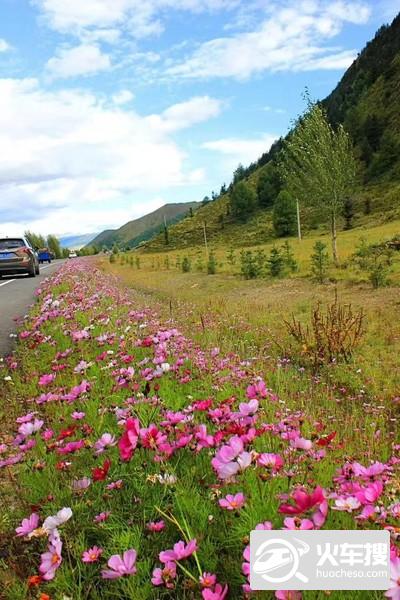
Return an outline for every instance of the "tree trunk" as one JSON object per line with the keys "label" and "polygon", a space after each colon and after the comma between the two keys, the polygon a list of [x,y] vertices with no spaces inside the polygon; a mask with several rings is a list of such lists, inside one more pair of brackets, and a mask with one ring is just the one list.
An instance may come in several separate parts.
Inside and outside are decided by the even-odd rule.
{"label": "tree trunk", "polygon": [[332,212],[331,219],[331,228],[332,244],[332,248],[333,258],[335,266],[339,266],[339,260],[337,248],[337,239],[336,220],[336,216],[335,212]]}

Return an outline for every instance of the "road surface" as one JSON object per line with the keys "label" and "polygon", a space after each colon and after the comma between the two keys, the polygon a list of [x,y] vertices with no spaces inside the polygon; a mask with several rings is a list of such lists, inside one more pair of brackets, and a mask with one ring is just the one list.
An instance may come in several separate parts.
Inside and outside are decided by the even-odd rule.
{"label": "road surface", "polygon": [[48,265],[40,265],[40,275],[33,278],[24,275],[4,276],[0,280],[0,356],[4,356],[12,350],[15,339],[9,335],[15,333],[16,327],[15,317],[24,316],[35,299],[34,292],[45,278],[59,269],[61,265],[64,261],[58,260]]}

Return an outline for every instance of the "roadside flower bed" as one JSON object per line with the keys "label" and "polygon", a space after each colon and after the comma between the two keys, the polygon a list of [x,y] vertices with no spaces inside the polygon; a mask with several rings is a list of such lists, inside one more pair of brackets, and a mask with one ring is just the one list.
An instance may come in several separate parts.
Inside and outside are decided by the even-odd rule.
{"label": "roadside flower bed", "polygon": [[[94,269],[91,262],[79,261],[66,265],[38,291],[38,303],[19,333],[20,344],[16,354],[8,359],[8,372],[3,375],[14,428],[0,437],[0,467],[11,497],[9,516],[14,528],[5,562],[16,576],[9,581],[10,598],[92,599],[131,598],[140,599],[165,598],[218,600],[254,596],[249,589],[249,536],[251,529],[321,529],[388,528],[392,535],[393,588],[386,595],[400,598],[398,527],[400,514],[399,487],[399,445],[389,443],[379,456],[368,456],[368,449],[359,448],[359,457],[346,457],[346,441],[325,422],[313,422],[299,410],[291,408],[268,387],[268,376],[254,373],[251,362],[232,356],[222,356],[217,347],[205,352],[180,332],[176,323],[162,323],[149,307],[138,305],[134,295],[120,289],[113,279]],[[302,597],[279,591],[276,598]],[[318,595],[307,591],[307,599]]]}

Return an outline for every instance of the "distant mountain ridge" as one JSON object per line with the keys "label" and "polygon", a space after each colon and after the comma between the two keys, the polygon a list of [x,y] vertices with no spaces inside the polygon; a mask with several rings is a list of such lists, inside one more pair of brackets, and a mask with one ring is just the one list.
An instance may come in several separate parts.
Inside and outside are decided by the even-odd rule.
{"label": "distant mountain ridge", "polygon": [[116,244],[122,247],[132,248],[136,246],[141,242],[149,239],[161,231],[164,226],[164,221],[169,225],[176,223],[189,214],[191,209],[194,210],[201,204],[197,202],[189,202],[187,203],[174,203],[166,204],[152,212],[134,220],[128,222],[119,228],[114,230],[106,230],[102,232],[89,242],[86,246],[95,246],[101,249],[104,247],[110,248]]}

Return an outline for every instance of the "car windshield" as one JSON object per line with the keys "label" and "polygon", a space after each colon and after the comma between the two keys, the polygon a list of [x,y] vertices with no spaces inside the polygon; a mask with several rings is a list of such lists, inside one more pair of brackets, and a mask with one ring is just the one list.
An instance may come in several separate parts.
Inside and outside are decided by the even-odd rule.
{"label": "car windshield", "polygon": [[19,238],[7,238],[5,239],[0,239],[0,250],[18,248],[26,245],[23,239]]}

